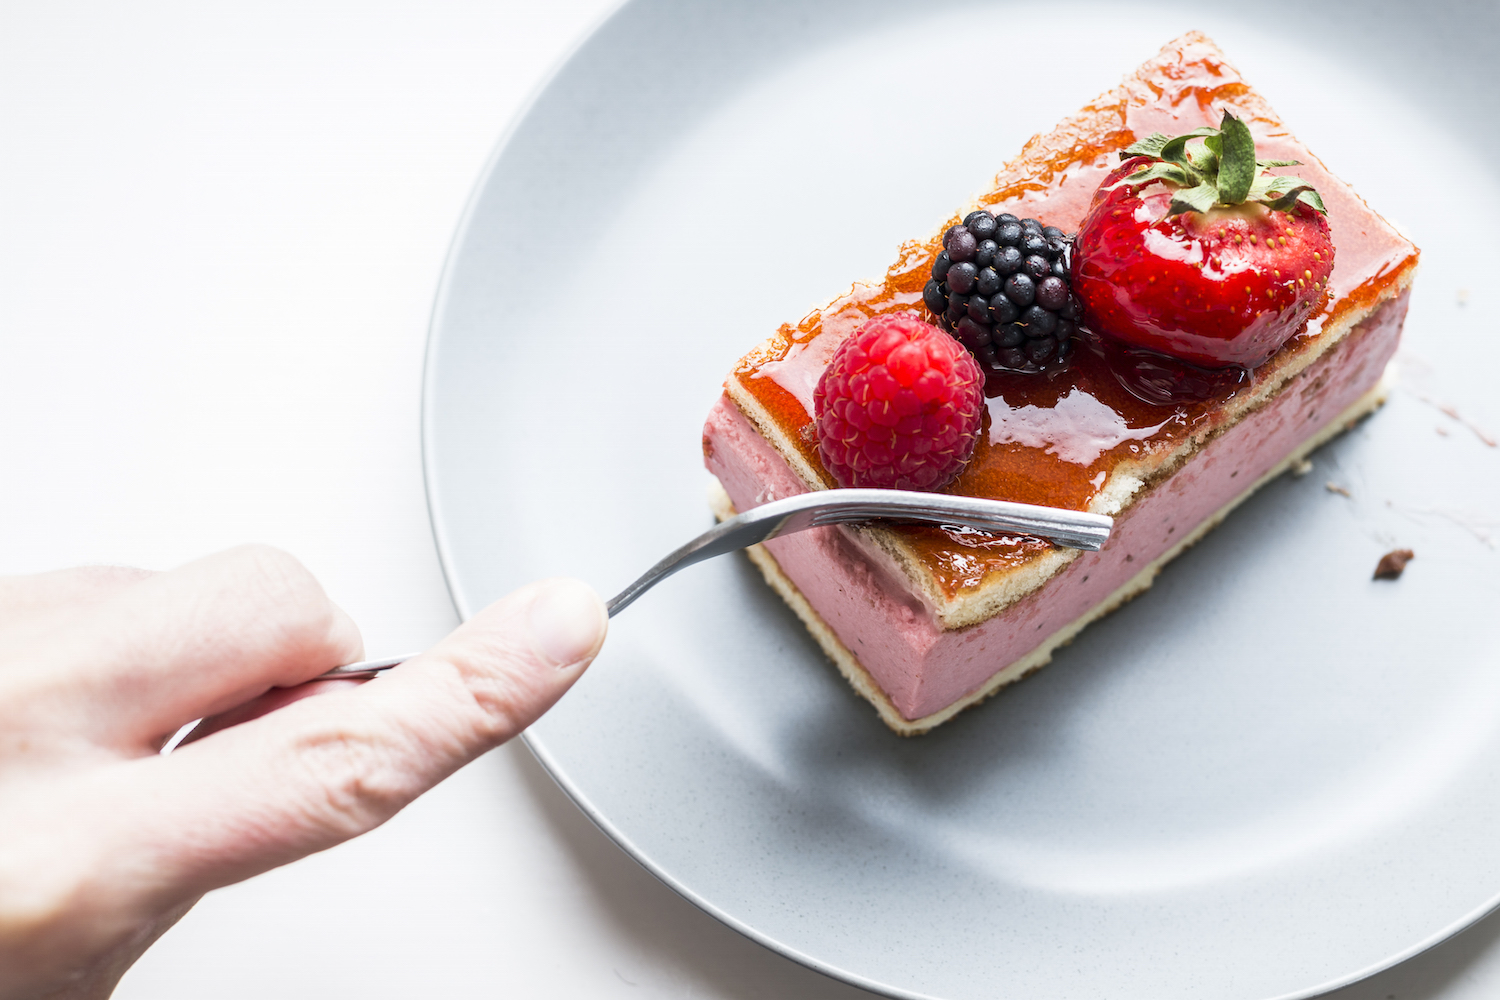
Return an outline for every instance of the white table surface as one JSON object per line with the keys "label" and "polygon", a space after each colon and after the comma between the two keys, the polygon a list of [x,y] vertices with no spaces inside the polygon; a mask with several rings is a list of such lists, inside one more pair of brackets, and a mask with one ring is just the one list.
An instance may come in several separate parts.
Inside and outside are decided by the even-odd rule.
{"label": "white table surface", "polygon": [[[295,552],[362,626],[371,655],[423,647],[455,624],[426,519],[418,446],[419,377],[431,298],[460,208],[503,128],[559,59],[613,4],[608,0],[419,4],[414,2],[208,5],[143,0],[134,4],[0,4],[0,574],[98,562],[167,567],[249,539]],[[368,837],[207,897],[124,978],[119,998],[566,997],[850,998],[868,995],[801,968],[728,930],[660,884],[593,828],[518,743],[486,756]],[[1348,1000],[1500,996],[1500,920],[1492,920],[1417,959],[1338,995]]]}

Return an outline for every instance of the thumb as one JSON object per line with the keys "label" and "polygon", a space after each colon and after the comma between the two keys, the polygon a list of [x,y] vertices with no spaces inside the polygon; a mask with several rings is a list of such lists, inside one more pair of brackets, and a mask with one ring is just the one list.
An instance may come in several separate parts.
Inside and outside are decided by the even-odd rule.
{"label": "thumb", "polygon": [[[523,731],[561,697],[597,654],[608,628],[606,608],[589,586],[569,578],[533,583],[486,608],[428,651],[368,684],[298,701],[268,715],[215,733],[168,756],[140,761],[159,811],[149,833],[157,840],[139,845],[171,873],[162,880],[172,896],[203,892],[291,861],[372,829],[459,767]],[[181,837],[160,838],[166,828],[183,832]],[[162,822],[161,811],[172,814],[174,822]]]}
{"label": "thumb", "polygon": [[[489,749],[519,734],[556,702],[595,657],[604,639],[609,619],[603,603],[588,585],[573,579],[557,578],[536,582],[490,605],[424,654],[409,660],[374,682],[348,692],[352,706],[368,712],[381,723],[379,734],[389,748],[404,747],[408,757],[402,765],[435,775],[433,782]],[[330,723],[347,721],[331,714]]]}
{"label": "thumb", "polygon": [[[461,736],[463,745],[453,747],[463,762],[520,733],[556,702],[593,660],[604,640],[609,620],[604,604],[589,586],[575,579],[556,578],[536,582],[490,605],[427,652],[393,669],[382,682],[357,689],[386,717],[410,726],[413,737]],[[473,728],[456,727],[452,704],[433,702],[436,717],[420,718],[413,703],[438,690],[454,697],[465,696],[473,702],[464,718]]]}

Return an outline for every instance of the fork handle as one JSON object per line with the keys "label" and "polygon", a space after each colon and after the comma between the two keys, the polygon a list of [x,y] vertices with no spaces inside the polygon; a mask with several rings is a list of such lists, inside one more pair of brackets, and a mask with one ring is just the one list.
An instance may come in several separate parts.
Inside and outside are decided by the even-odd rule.
{"label": "fork handle", "polygon": [[348,679],[366,679],[371,678],[408,660],[415,658],[419,654],[414,653],[407,655],[374,660],[362,661],[333,668],[317,676],[314,680]]}

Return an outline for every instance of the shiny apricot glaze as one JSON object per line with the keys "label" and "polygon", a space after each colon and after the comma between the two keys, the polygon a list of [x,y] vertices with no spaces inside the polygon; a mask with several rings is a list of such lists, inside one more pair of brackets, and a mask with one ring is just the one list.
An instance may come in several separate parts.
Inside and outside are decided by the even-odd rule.
{"label": "shiny apricot glaze", "polygon": [[[1330,322],[1352,310],[1366,310],[1417,261],[1417,251],[1302,145],[1205,37],[1190,34],[1173,43],[1126,81],[1047,135],[1033,138],[978,203],[1076,232],[1102,179],[1119,163],[1118,151],[1155,131],[1173,135],[1218,122],[1225,106],[1244,119],[1254,133],[1261,158],[1303,161],[1297,172],[1323,195],[1338,254],[1326,301],[1310,318],[1306,331],[1286,344],[1281,352],[1297,351]],[[1171,448],[1196,429],[1211,426],[1225,402],[1249,383],[1232,381],[1207,399],[1159,405],[1147,402],[1125,388],[1102,352],[1083,348],[1065,370],[1048,375],[1018,375],[992,386],[979,443],[967,468],[946,492],[1085,510],[1099,493],[1112,469],[1122,461]],[[729,377],[761,404],[828,486],[834,485],[820,464],[809,414],[796,389],[815,380],[835,344],[871,316],[907,311],[925,316],[922,293],[943,230],[961,219],[957,212],[927,240],[907,242],[881,284],[861,285],[778,333],[743,359]],[[912,547],[950,597],[1045,550],[1050,544],[1032,538],[975,536],[928,528],[903,529]],[[1277,367],[1274,357],[1250,379]]]}

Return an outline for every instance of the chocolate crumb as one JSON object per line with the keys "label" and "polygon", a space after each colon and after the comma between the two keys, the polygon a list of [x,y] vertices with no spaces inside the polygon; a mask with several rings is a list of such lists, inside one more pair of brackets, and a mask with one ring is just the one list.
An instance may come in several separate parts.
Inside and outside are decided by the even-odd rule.
{"label": "chocolate crumb", "polygon": [[1374,572],[1373,579],[1387,579],[1394,580],[1401,576],[1408,562],[1415,557],[1412,549],[1396,549],[1385,554],[1380,560]]}

